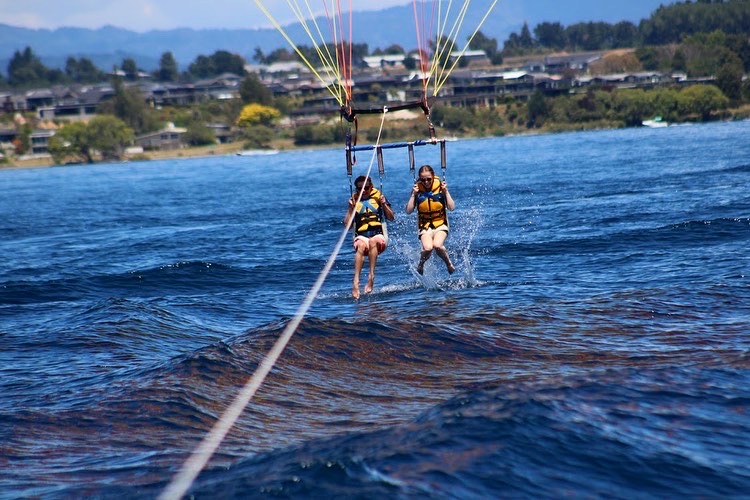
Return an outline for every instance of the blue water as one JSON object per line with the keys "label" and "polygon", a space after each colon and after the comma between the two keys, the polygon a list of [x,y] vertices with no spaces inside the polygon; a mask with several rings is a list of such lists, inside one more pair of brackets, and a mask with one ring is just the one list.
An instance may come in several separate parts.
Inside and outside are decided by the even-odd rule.
{"label": "blue water", "polygon": [[[424,278],[413,272],[419,254],[415,218],[403,212],[412,181],[406,150],[386,150],[382,188],[397,209],[388,250],[380,257],[374,292],[357,301],[351,298],[353,256],[349,239],[287,349],[189,492],[197,498],[255,497],[464,498],[488,497],[605,498],[747,497],[750,487],[750,121],[650,129],[633,129],[448,142],[446,178],[457,204],[447,245],[458,271],[450,277],[436,256],[427,263]],[[152,498],[159,494],[238,393],[305,299],[339,238],[350,188],[342,148],[261,156],[234,156],[0,171],[0,497],[103,498]],[[417,162],[439,164],[437,147],[416,148]],[[372,158],[360,152],[355,174],[365,172]]]}

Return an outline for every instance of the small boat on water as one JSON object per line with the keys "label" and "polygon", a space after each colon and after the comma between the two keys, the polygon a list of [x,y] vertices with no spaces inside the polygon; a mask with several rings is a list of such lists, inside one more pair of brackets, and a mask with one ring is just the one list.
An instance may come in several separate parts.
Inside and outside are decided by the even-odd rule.
{"label": "small boat on water", "polygon": [[665,127],[669,126],[669,123],[663,120],[661,116],[655,116],[654,118],[647,120],[642,121],[642,125],[647,127],[654,128],[658,128]]}
{"label": "small boat on water", "polygon": [[250,150],[246,150],[240,151],[235,154],[238,156],[249,156],[270,155],[277,154],[279,151],[275,149],[254,149]]}

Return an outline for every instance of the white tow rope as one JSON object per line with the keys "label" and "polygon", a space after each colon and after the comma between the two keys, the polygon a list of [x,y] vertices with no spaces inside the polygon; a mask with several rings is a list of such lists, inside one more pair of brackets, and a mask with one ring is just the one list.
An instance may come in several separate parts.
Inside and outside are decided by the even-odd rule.
{"label": "white tow rope", "polygon": [[[189,489],[243,411],[273,367],[317,296],[335,261],[342,247],[356,212],[352,211],[336,244],[320,274],[293,317],[255,372],[238,394],[232,403],[197,447],[183,464],[181,468],[158,498],[164,500],[182,498]],[[385,118],[384,112],[376,142],[379,144]],[[366,174],[369,178],[375,157],[374,153]],[[357,203],[361,200],[363,189],[358,192]]]}

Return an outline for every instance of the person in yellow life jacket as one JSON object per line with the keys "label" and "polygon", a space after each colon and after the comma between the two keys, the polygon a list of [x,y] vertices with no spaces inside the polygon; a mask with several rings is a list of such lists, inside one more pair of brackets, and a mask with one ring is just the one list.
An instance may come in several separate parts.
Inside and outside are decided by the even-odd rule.
{"label": "person in yellow life jacket", "polygon": [[[380,191],[373,187],[371,179],[365,176],[359,176],[355,181],[356,190],[348,202],[348,209],[344,220],[344,224],[351,222],[354,229],[354,244],[355,255],[352,294],[354,298],[360,298],[359,279],[366,255],[369,259],[369,275],[364,291],[369,294],[373,289],[375,274],[375,268],[378,255],[386,250],[387,244],[382,218],[383,214],[388,220],[395,221],[395,215],[386,198]],[[362,191],[361,200],[357,202],[360,191]]]}
{"label": "person in yellow life jacket", "polygon": [[436,177],[433,168],[429,165],[423,165],[419,170],[418,180],[414,186],[406,206],[406,213],[410,215],[416,206],[418,215],[418,235],[422,245],[422,250],[417,268],[418,273],[422,275],[425,263],[430,257],[433,249],[445,263],[449,274],[455,273],[455,269],[444,246],[449,230],[447,215],[447,210],[454,210],[455,206],[454,200],[448,190],[447,184]]}

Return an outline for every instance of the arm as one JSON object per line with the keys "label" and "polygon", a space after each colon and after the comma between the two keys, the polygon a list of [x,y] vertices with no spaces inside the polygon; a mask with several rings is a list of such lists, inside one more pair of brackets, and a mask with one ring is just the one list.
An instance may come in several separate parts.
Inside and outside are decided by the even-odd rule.
{"label": "arm", "polygon": [[348,202],[348,208],[345,216],[342,222],[347,228],[347,229],[352,226],[351,225],[353,221],[352,214],[354,210],[355,204],[354,199],[350,198]]}
{"label": "arm", "polygon": [[389,203],[383,194],[379,200],[380,205],[383,209],[383,212],[386,218],[391,221],[395,221],[395,214],[392,209]]}
{"label": "arm", "polygon": [[444,180],[441,184],[441,187],[445,195],[446,205],[449,210],[453,211],[455,208],[455,203],[451,195],[448,190],[447,185],[447,184]]}
{"label": "arm", "polygon": [[417,184],[414,184],[412,191],[406,205],[406,212],[407,214],[411,214],[414,209],[415,201],[416,194],[418,193],[419,189]]}

